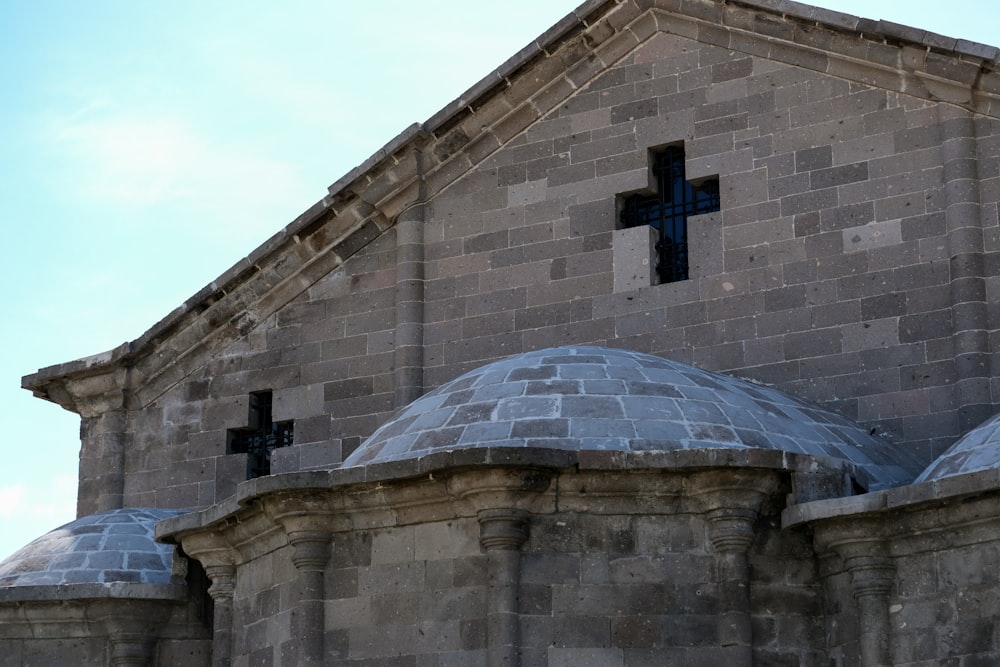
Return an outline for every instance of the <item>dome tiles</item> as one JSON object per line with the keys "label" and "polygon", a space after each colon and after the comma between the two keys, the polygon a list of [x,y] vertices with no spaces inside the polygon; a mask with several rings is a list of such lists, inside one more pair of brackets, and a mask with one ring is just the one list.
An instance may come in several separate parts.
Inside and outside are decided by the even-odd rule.
{"label": "dome tiles", "polygon": [[0,588],[73,584],[103,584],[120,583],[161,584],[171,583],[174,547],[154,542],[154,526],[159,521],[185,512],[180,510],[125,508],[83,517],[53,530],[33,541],[0,563]]}
{"label": "dome tiles", "polygon": [[873,490],[909,483],[920,469],[904,451],[839,415],[771,388],[651,355],[618,349],[582,346],[553,348],[530,352],[493,362],[467,373],[424,395],[396,414],[344,461],[343,468],[419,458],[433,453],[470,448],[548,448],[572,451],[594,450],[630,452],[711,449],[758,449],[845,460],[868,472]]}
{"label": "dome tiles", "polygon": [[988,419],[958,440],[919,475],[915,482],[928,482],[968,473],[1000,468],[1000,413]]}

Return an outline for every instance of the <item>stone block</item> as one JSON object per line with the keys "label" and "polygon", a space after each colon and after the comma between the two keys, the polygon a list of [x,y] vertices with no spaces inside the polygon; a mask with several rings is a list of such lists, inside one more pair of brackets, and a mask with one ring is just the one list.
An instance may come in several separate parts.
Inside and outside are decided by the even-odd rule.
{"label": "stone block", "polygon": [[552,667],[624,667],[624,655],[621,648],[565,648],[549,647],[548,652],[548,664]]}
{"label": "stone block", "polygon": [[[360,595],[372,595],[400,593],[421,591],[425,588],[424,579],[424,571],[425,567],[423,562],[406,561],[360,568],[358,574],[358,587]],[[406,553],[398,551],[382,551],[382,558],[403,558]]]}
{"label": "stone block", "polygon": [[613,236],[614,292],[621,292],[657,284],[656,266],[658,262],[655,246],[659,235],[652,227],[644,225],[626,229],[614,230]]}

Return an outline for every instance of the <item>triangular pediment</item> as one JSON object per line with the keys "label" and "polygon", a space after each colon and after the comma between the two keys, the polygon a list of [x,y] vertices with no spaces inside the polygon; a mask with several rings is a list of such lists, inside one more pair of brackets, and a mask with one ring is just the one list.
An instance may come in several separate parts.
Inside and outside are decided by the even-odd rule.
{"label": "triangular pediment", "polygon": [[412,125],[356,168],[332,184],[326,196],[136,340],[101,355],[47,368],[24,378],[22,384],[37,395],[84,414],[96,414],[110,407],[137,407],[145,405],[197,369],[381,236],[403,215],[437,196],[568,101],[618,63],[642,49],[655,50],[656,39],[687,40],[728,49],[734,63],[753,56],[932,102],[948,104],[986,117],[1000,118],[999,49],[891,23],[873,21],[784,0],[721,2],[714,0],[595,0],[585,3],[421,125]]}

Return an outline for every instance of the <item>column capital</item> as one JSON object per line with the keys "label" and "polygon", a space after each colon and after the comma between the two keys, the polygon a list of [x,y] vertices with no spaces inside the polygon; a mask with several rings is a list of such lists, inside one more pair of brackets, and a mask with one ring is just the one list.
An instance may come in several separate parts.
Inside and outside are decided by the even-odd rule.
{"label": "column capital", "polygon": [[750,469],[719,469],[692,474],[687,483],[691,496],[702,511],[709,530],[709,536],[717,552],[746,552],[754,540],[754,525],[764,504],[780,487],[780,475],[774,471]]}
{"label": "column capital", "polygon": [[496,467],[496,468],[468,470],[452,474],[447,481],[447,490],[452,497],[471,503],[473,509],[478,512],[485,510],[514,508],[529,510],[539,495],[548,489],[552,478],[552,471],[540,468],[524,467]]}
{"label": "column capital", "polygon": [[157,640],[138,634],[113,634],[111,638],[110,664],[114,667],[145,667],[151,664]]}
{"label": "column capital", "polygon": [[520,550],[528,537],[529,515],[526,511],[513,508],[492,509],[480,510],[477,515],[480,526],[480,542],[485,550]]}
{"label": "column capital", "polygon": [[220,600],[229,599],[233,597],[235,586],[236,570],[235,565],[229,564],[223,564],[221,565],[215,565],[205,566],[205,572],[211,583],[208,593],[213,600],[218,603]]}
{"label": "column capital", "polygon": [[238,553],[223,532],[214,530],[204,530],[180,535],[173,538],[177,540],[184,554],[198,561],[205,569],[207,575],[214,568],[221,573],[227,567],[231,568],[235,566],[239,559]]}
{"label": "column capital", "polygon": [[330,556],[330,546],[333,534],[327,531],[310,530],[289,531],[288,536],[289,543],[293,548],[291,559],[297,569],[301,570],[324,571]]}
{"label": "column capital", "polygon": [[708,511],[705,516],[709,531],[709,538],[717,552],[726,552],[733,551],[744,552],[748,551],[755,537],[754,524],[758,516],[758,511],[748,508],[717,508]]}

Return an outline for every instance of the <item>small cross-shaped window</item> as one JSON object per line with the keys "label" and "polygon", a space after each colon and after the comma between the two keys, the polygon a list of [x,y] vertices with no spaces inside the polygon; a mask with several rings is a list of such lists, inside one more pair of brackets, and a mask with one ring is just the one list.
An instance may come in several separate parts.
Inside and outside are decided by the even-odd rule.
{"label": "small cross-shaped window", "polygon": [[227,433],[227,449],[230,454],[247,454],[247,479],[269,475],[271,456],[274,449],[291,445],[293,437],[293,421],[274,422],[272,415],[272,391],[250,393],[248,425],[241,428],[229,429]]}
{"label": "small cross-shaped window", "polygon": [[656,245],[658,263],[656,268],[660,284],[688,279],[688,217],[720,211],[719,183],[717,178],[704,180],[695,185],[686,180],[684,150],[679,146],[672,146],[654,154],[653,172],[656,182],[656,192],[652,194],[636,194],[625,198],[620,221],[625,229],[647,224],[658,231],[658,239]]}

